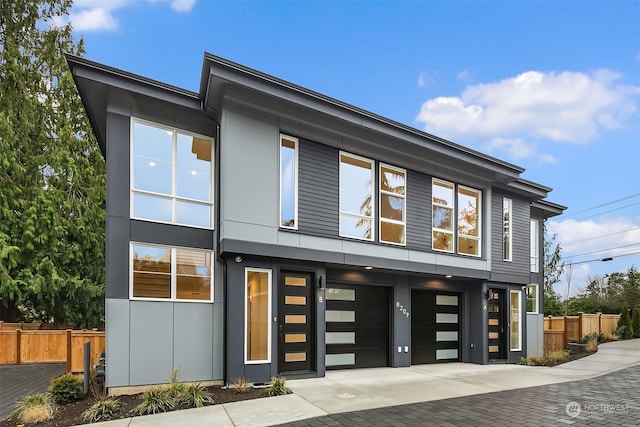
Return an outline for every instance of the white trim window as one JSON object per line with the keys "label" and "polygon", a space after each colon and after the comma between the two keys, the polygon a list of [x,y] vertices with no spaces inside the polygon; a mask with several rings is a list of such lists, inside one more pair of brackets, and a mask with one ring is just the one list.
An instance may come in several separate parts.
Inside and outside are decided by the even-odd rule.
{"label": "white trim window", "polygon": [[459,254],[469,255],[479,257],[481,253],[480,245],[481,241],[481,229],[482,191],[459,185],[457,193],[457,201],[458,217],[457,230],[458,234],[457,243],[458,243],[457,250]]}
{"label": "white trim window", "polygon": [[213,302],[213,275],[212,252],[207,250],[157,245],[142,243],[130,243],[130,295],[132,300],[177,301],[200,302]]}
{"label": "white trim window", "polygon": [[508,198],[503,198],[503,261],[512,261],[512,217],[513,213],[512,208],[512,200]]}
{"label": "white trim window", "polygon": [[528,284],[526,290],[526,309],[527,313],[534,314],[539,314],[539,303],[538,305],[539,298],[538,294],[539,288],[538,284]]}
{"label": "white trim window", "polygon": [[379,193],[380,215],[379,222],[379,238],[380,242],[402,245],[406,245],[406,170],[381,163],[379,164],[379,178],[380,182]]}
{"label": "white trim window", "polygon": [[521,310],[521,291],[516,291],[512,290],[510,293],[509,306],[510,308],[509,313],[510,317],[509,321],[510,325],[510,351],[521,351],[522,347],[522,333]]}
{"label": "white trim window", "polygon": [[271,357],[271,320],[272,306],[271,302],[272,288],[272,271],[269,269],[249,268],[245,268],[245,312],[244,345],[244,360],[246,364],[251,364],[270,363]]}
{"label": "white trim window", "polygon": [[184,225],[202,228],[213,228],[213,142],[211,138],[152,123],[134,118],[131,123],[131,217],[150,221]]}
{"label": "white trim window", "polygon": [[298,139],[281,133],[280,141],[280,228],[298,229]]}
{"label": "white trim window", "polygon": [[452,183],[433,178],[432,183],[432,249],[453,253],[454,251],[454,189],[455,185]]}
{"label": "white trim window", "polygon": [[374,208],[375,204],[374,181],[374,164],[373,160],[344,152],[340,152],[340,205],[339,209],[340,215],[339,234],[343,237],[349,237],[364,240],[373,241],[375,233],[374,224]]}
{"label": "white trim window", "polygon": [[530,222],[530,268],[531,272],[538,273],[539,271],[539,230],[538,232],[539,222],[535,219],[531,219]]}

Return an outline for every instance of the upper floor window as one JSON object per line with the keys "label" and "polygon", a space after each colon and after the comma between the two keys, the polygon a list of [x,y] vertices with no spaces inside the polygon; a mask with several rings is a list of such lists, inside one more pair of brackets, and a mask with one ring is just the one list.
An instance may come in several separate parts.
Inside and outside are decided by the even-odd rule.
{"label": "upper floor window", "polygon": [[380,217],[380,242],[404,245],[406,233],[406,170],[397,168],[384,164],[380,164],[380,185],[379,189]]}
{"label": "upper floor window", "polygon": [[[457,185],[457,191],[455,184],[437,179],[433,179],[432,188],[432,249],[454,253],[454,232],[457,231],[457,253],[476,256],[480,256],[481,238],[481,201],[482,195],[481,191]],[[457,219],[457,228],[454,227]],[[457,196],[454,202],[454,195]]]}
{"label": "upper floor window", "polygon": [[534,219],[530,219],[530,256],[531,272],[539,273],[539,240],[538,221]]}
{"label": "upper floor window", "polygon": [[503,198],[503,261],[512,261],[512,200],[508,198]]}
{"label": "upper floor window", "polygon": [[297,138],[281,135],[280,138],[280,226],[286,228],[297,229],[298,225],[297,217],[298,215],[298,196],[298,177],[298,142]]}
{"label": "upper floor window", "polygon": [[212,286],[212,268],[211,251],[142,244],[131,244],[131,251],[132,264],[131,269],[131,296],[135,299],[172,300],[209,302],[213,300]]}
{"label": "upper floor window", "polygon": [[340,228],[340,236],[369,240],[374,240],[374,223],[373,219],[374,195],[374,164],[372,160],[342,152],[340,156]]}
{"label": "upper floor window", "polygon": [[207,228],[212,228],[212,165],[213,143],[211,139],[171,128],[136,120],[132,124],[132,217],[141,219]]}

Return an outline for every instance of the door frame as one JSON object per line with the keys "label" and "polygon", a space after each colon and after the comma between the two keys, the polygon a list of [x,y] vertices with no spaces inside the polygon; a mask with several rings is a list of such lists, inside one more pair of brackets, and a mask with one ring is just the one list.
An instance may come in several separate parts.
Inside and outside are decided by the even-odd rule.
{"label": "door frame", "polygon": [[[489,317],[490,310],[487,314],[487,349],[486,347],[488,361],[507,361],[509,356],[508,339],[508,335],[509,329],[507,313],[507,295],[510,295],[507,289],[499,287],[489,287],[488,291],[487,306],[496,305],[498,306],[498,316],[501,328],[498,338],[499,352],[498,357],[492,358],[489,350],[490,346],[488,337],[490,332]],[[494,293],[498,294],[498,302],[492,297]]]}

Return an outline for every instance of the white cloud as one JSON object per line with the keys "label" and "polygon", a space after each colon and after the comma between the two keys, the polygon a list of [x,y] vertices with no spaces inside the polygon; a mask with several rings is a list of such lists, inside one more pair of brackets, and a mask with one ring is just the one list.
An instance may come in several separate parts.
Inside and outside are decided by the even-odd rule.
{"label": "white cloud", "polygon": [[[424,102],[416,120],[423,123],[426,131],[451,139],[483,141],[488,148],[501,148],[522,158],[526,154],[535,155],[535,147],[524,148],[539,139],[582,144],[595,140],[603,130],[618,128],[625,125],[630,117],[636,113],[640,88],[620,83],[621,74],[608,70],[599,70],[591,73],[573,72],[550,72],[530,71],[497,82],[467,86],[460,96],[432,98]],[[539,154],[538,158],[545,162],[550,160],[547,154]],[[457,76],[467,76],[464,71]]]}
{"label": "white cloud", "polygon": [[115,11],[119,9],[125,8],[133,4],[143,2],[153,6],[165,4],[169,4],[172,10],[182,13],[186,13],[190,12],[195,4],[196,0],[110,0],[106,1],[102,0],[75,0],[71,11],[67,20],[60,18],[54,20],[54,25],[63,25],[70,21],[74,30],[85,31],[109,31],[117,29],[119,25],[118,20],[115,15]]}

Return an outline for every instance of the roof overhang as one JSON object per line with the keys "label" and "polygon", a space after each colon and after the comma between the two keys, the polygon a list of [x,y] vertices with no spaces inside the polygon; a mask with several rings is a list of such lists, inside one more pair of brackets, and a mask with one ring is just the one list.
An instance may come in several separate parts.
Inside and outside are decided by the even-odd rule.
{"label": "roof overhang", "polygon": [[568,208],[565,206],[561,205],[545,200],[539,200],[531,203],[531,207],[532,211],[542,218],[546,219],[560,215]]}

